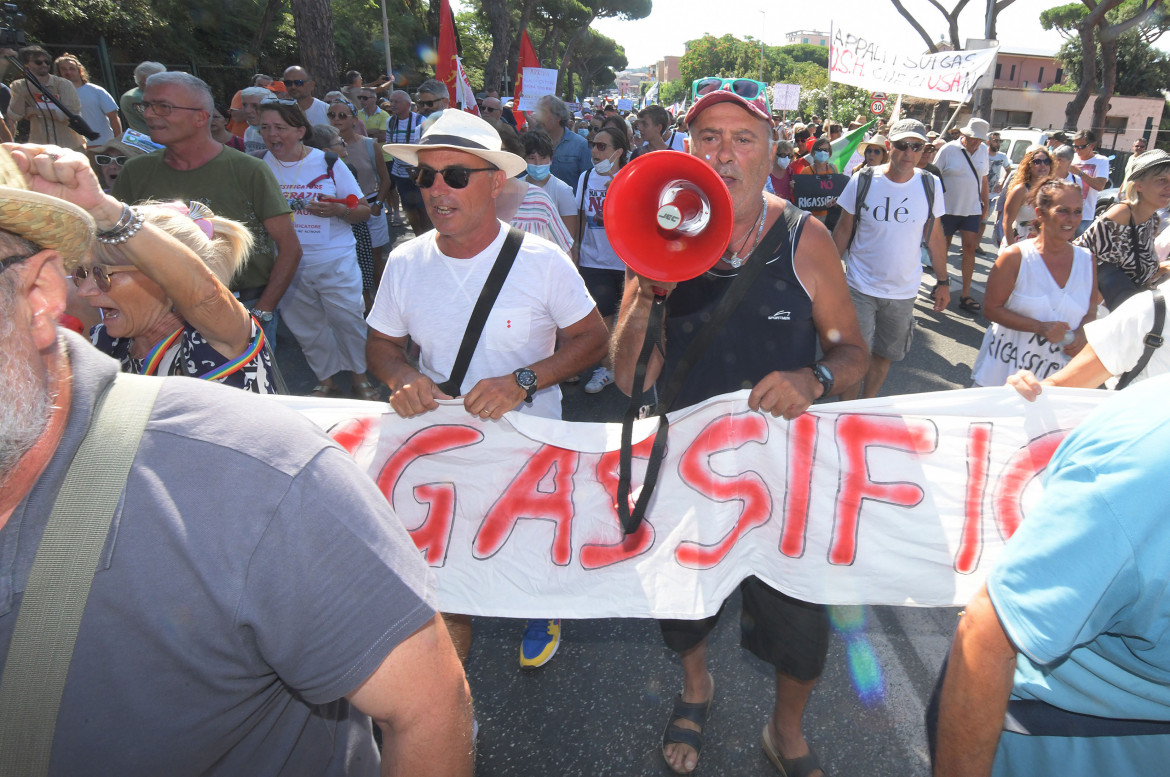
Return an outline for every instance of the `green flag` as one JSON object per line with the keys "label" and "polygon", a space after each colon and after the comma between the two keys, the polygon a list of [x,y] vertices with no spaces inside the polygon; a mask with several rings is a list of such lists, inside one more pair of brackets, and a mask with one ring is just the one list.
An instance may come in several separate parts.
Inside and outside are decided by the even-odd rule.
{"label": "green flag", "polygon": [[844,167],[852,157],[858,146],[864,139],[866,131],[876,123],[876,117],[866,124],[846,134],[832,142],[832,149],[830,161],[841,173],[848,174]]}

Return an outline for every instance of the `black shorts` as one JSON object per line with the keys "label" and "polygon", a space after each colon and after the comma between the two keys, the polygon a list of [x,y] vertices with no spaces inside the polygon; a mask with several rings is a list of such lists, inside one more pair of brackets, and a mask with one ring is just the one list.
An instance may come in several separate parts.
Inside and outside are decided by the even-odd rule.
{"label": "black shorts", "polygon": [[593,298],[600,314],[603,318],[615,315],[618,311],[624,289],[625,271],[586,267],[579,267],[579,271],[590,294]]}
{"label": "black shorts", "polygon": [[940,217],[940,221],[943,229],[944,236],[948,239],[952,238],[956,231],[961,231],[979,233],[982,228],[981,216],[977,214],[965,216],[953,215],[948,214]]}
{"label": "black shorts", "polygon": [[[809,682],[818,678],[824,670],[830,633],[827,609],[824,605],[803,602],[771,588],[754,576],[742,581],[741,645],[759,658],[773,665],[778,672],[802,682]],[[697,620],[660,620],[659,624],[667,647],[676,652],[683,652],[695,646],[713,630],[722,611],[722,606],[719,612],[708,618]]]}
{"label": "black shorts", "polygon": [[[391,175],[392,188],[398,192],[403,209],[423,210],[424,206],[421,191],[415,183],[408,177],[403,177]],[[388,167],[393,163],[387,163]]]}

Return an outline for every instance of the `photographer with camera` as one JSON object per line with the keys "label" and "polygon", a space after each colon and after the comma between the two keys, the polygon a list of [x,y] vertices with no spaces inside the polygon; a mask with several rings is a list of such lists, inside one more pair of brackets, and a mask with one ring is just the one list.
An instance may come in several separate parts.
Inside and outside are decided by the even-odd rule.
{"label": "photographer with camera", "polygon": [[[49,144],[76,150],[85,149],[86,139],[69,127],[69,116],[56,105],[44,92],[48,92],[75,115],[82,111],[80,99],[74,86],[69,80],[50,74],[52,59],[46,50],[38,46],[26,46],[19,50],[18,58],[20,63],[39,83],[40,87],[23,78],[15,81],[11,84],[12,98],[5,120],[10,131],[15,135],[18,122],[22,119],[29,119],[29,133],[28,142],[36,144]],[[0,55],[8,56],[13,52],[0,49]]]}

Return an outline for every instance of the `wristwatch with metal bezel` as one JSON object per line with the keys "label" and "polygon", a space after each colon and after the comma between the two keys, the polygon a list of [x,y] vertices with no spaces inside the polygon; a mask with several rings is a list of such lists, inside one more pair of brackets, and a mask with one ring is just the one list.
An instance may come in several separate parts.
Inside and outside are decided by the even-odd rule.
{"label": "wristwatch with metal bezel", "polygon": [[823,387],[822,397],[828,396],[831,392],[834,386],[834,377],[831,371],[821,362],[816,362],[809,366],[814,376]]}
{"label": "wristwatch with metal bezel", "polygon": [[527,393],[524,401],[528,404],[532,403],[534,394],[537,388],[537,377],[534,371],[526,367],[515,370],[513,374],[518,385]]}

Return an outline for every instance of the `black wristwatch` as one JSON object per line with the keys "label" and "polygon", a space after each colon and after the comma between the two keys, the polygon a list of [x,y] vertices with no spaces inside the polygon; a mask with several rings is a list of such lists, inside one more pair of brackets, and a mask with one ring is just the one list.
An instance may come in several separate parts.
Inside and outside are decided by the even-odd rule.
{"label": "black wristwatch", "polygon": [[537,377],[534,371],[526,367],[515,370],[513,374],[518,385],[527,393],[524,401],[528,404],[532,403],[534,394],[537,388]]}
{"label": "black wristwatch", "polygon": [[827,397],[831,392],[834,386],[834,377],[831,371],[821,362],[816,362],[809,366],[814,376],[823,387],[823,392],[822,397]]}

